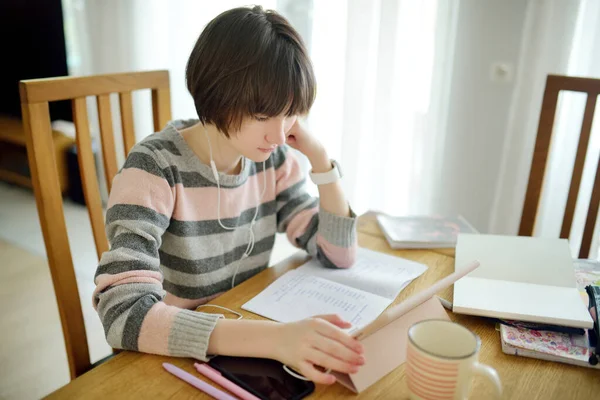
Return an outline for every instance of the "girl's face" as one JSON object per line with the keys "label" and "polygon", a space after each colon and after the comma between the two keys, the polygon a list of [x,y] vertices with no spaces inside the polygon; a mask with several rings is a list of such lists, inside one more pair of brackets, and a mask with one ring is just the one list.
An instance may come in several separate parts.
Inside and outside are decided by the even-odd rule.
{"label": "girl's face", "polygon": [[232,132],[228,143],[239,153],[249,159],[255,162],[262,162],[267,160],[276,147],[284,144],[289,136],[289,131],[296,122],[297,116],[289,116],[283,115],[275,117],[269,117],[259,115],[252,117],[248,117],[244,119],[238,132]]}

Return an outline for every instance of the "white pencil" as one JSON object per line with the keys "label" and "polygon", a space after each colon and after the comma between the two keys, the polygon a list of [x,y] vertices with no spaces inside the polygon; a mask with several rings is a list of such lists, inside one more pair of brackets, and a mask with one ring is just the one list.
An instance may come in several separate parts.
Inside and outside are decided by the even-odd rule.
{"label": "white pencil", "polygon": [[474,270],[481,265],[477,260],[465,267],[465,268],[455,272],[438,281],[431,286],[424,290],[415,294],[396,306],[389,309],[368,325],[355,332],[351,335],[359,340],[364,339],[372,334],[426,301],[438,292],[448,287],[458,280]]}

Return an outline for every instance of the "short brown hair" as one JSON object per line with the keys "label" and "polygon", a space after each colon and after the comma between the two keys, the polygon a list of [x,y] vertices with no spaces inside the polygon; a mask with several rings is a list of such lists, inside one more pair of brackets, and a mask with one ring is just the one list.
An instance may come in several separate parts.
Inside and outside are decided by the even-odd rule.
{"label": "short brown hair", "polygon": [[228,138],[231,129],[236,131],[240,129],[243,118],[259,114],[271,117],[283,114],[292,115],[303,115],[308,113],[316,97],[316,83],[311,62],[301,37],[285,18],[271,10],[265,11],[259,5],[252,8],[241,7],[229,10],[219,15],[206,26],[193,48],[186,67],[186,79],[187,87],[194,100],[199,119],[204,123],[212,123]]}

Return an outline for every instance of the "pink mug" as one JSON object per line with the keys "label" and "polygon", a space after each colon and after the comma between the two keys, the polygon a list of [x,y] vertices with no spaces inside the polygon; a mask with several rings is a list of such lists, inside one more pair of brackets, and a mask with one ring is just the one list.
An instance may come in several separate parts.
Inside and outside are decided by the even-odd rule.
{"label": "pink mug", "polygon": [[478,363],[478,356],[481,344],[479,337],[470,330],[459,324],[446,320],[426,320],[414,324],[409,328],[406,370],[409,390],[411,399],[418,400],[465,400],[470,390],[472,379],[475,374],[482,375],[491,381],[495,388],[496,397],[500,398],[502,394],[502,385],[497,373],[492,367]]}

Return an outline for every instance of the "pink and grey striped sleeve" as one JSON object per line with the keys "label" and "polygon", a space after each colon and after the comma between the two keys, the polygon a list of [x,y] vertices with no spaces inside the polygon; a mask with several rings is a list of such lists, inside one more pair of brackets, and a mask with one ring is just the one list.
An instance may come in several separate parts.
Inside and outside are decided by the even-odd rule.
{"label": "pink and grey striped sleeve", "polygon": [[169,183],[169,166],[160,156],[142,146],[136,146],[130,154],[123,168],[114,179],[106,216],[106,230],[111,249],[102,255],[95,277],[96,287],[93,296],[93,303],[103,324],[107,341],[113,348],[132,350],[164,355],[190,357],[206,361],[209,337],[220,315],[195,312],[163,303],[166,292],[163,288],[163,275],[160,268],[159,250],[164,232],[168,227],[174,204],[174,188]]}
{"label": "pink and grey striped sleeve", "polygon": [[306,181],[295,154],[288,147],[284,147],[273,156],[285,158],[276,171],[276,195],[278,232],[286,232],[289,240],[292,244],[307,251],[310,255],[317,258],[325,267],[334,268],[348,268],[355,262],[357,244],[356,235],[356,215],[351,211],[351,215],[347,217],[335,215],[319,208],[319,199],[311,196],[307,192],[305,187]]}

